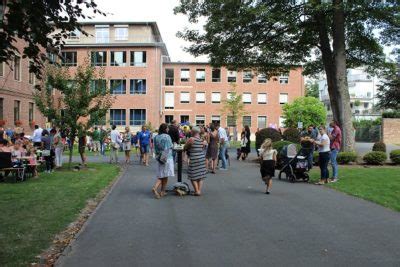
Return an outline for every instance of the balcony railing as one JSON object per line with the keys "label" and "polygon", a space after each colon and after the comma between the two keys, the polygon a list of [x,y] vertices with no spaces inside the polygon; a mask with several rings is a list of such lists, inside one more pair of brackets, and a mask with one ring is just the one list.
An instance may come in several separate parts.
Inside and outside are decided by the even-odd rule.
{"label": "balcony railing", "polygon": [[75,37],[73,38],[69,38],[65,40],[66,44],[114,44],[135,43],[155,43],[160,39],[155,36],[149,35],[131,35],[126,38],[122,39],[116,39],[113,37],[107,37],[85,36],[80,36],[79,38]]}

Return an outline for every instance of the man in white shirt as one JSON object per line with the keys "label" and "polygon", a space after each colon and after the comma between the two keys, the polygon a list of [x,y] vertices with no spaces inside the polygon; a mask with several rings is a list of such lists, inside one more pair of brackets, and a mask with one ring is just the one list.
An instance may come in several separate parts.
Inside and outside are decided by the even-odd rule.
{"label": "man in white shirt", "polygon": [[221,166],[220,170],[227,170],[227,160],[225,155],[229,144],[229,140],[225,129],[221,127],[220,126],[218,123],[216,127],[218,131],[219,141],[220,141],[219,156],[222,162],[222,166]]}
{"label": "man in white shirt", "polygon": [[42,132],[44,130],[37,125],[34,125],[35,129],[33,133],[32,139],[32,143],[33,142],[35,147],[40,147],[41,145],[42,140],[41,142]]}
{"label": "man in white shirt", "polygon": [[116,126],[114,124],[112,127],[112,130],[110,134],[111,143],[110,160],[110,165],[113,161],[114,158],[115,160],[115,162],[118,163],[118,150],[122,141],[121,135],[120,134],[118,130],[116,130]]}

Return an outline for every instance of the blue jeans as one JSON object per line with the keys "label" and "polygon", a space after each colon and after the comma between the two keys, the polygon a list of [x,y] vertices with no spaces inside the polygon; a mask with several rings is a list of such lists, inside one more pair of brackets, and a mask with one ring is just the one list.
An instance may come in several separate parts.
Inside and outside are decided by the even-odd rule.
{"label": "blue jeans", "polygon": [[328,179],[329,177],[329,172],[328,167],[330,156],[330,152],[320,152],[319,155],[319,165],[321,172],[321,179]]}
{"label": "blue jeans", "polygon": [[100,141],[100,154],[104,156],[105,154],[105,143],[102,141]]}
{"label": "blue jeans", "polygon": [[330,154],[330,158],[332,167],[333,175],[332,177],[335,179],[339,178],[338,177],[338,169],[337,156],[339,152],[337,149],[332,149]]}
{"label": "blue jeans", "polygon": [[227,142],[223,142],[225,143],[221,145],[219,151],[219,156],[222,162],[222,168],[225,169],[227,168],[227,160],[225,156],[226,150],[227,150],[228,144]]}

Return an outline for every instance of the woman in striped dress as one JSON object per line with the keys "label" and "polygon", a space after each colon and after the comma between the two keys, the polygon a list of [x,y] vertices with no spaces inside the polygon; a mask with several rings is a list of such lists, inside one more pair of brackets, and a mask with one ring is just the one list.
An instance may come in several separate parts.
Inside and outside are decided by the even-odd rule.
{"label": "woman in striped dress", "polygon": [[200,128],[196,126],[192,128],[192,136],[187,142],[185,146],[185,150],[189,151],[190,159],[188,170],[188,179],[191,180],[194,190],[194,195],[199,196],[201,195],[201,192],[203,181],[206,177],[205,155],[204,152],[205,141],[200,138]]}

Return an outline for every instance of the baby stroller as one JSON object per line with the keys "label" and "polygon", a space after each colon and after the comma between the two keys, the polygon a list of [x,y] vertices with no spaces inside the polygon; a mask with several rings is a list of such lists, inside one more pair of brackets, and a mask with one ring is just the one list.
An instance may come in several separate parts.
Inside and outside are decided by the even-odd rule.
{"label": "baby stroller", "polygon": [[283,173],[289,181],[293,183],[302,179],[305,183],[309,181],[308,166],[308,162],[306,156],[309,152],[307,148],[302,148],[297,152],[296,144],[289,144],[282,149],[281,153],[282,163],[282,167],[280,171],[278,177],[281,181]]}

